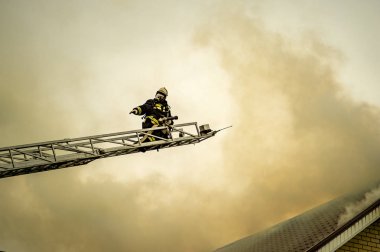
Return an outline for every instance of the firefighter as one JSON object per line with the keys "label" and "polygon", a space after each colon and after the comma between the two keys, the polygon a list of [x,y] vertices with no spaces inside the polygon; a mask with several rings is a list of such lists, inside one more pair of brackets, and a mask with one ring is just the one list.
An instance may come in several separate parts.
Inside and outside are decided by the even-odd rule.
{"label": "firefighter", "polygon": [[[171,117],[171,113],[170,108],[166,100],[168,93],[167,89],[164,86],[157,91],[154,99],[150,99],[145,102],[145,104],[139,106],[134,108],[130,113],[136,115],[143,115],[144,120],[142,124],[142,129],[157,127],[167,125],[172,125],[174,121],[170,120],[164,120],[168,117]],[[141,142],[145,142],[159,140],[159,138],[153,137],[155,136],[159,137],[167,139],[169,138],[169,134],[168,130],[164,129],[162,130],[154,130],[146,132],[150,135],[149,135],[145,135],[141,140]]]}

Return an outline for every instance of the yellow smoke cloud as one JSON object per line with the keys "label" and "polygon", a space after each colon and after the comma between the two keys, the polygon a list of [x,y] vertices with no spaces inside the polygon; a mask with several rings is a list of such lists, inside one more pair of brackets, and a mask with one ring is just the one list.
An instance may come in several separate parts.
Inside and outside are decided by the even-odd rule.
{"label": "yellow smoke cloud", "polygon": [[236,223],[240,223],[240,232],[252,233],[264,227],[296,214],[306,207],[311,206],[340,194],[346,193],[378,180],[380,173],[378,169],[380,159],[377,152],[380,146],[380,109],[369,104],[354,102],[344,90],[335,73],[343,57],[338,51],[325,45],[312,34],[306,34],[298,41],[292,40],[283,35],[267,32],[261,23],[239,13],[220,15],[206,28],[199,33],[196,40],[199,45],[211,48],[219,53],[221,64],[231,77],[231,90],[238,105],[237,112],[237,122],[225,148],[226,170],[230,177],[233,189],[239,188],[240,192],[235,198],[240,204],[233,210],[237,216]]}

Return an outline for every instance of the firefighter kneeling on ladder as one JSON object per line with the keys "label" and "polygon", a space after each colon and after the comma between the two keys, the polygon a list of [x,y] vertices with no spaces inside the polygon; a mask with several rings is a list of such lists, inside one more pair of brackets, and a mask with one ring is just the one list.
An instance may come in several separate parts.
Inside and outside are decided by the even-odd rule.
{"label": "firefighter kneeling on ladder", "polygon": [[[144,120],[142,124],[143,129],[149,128],[153,128],[161,126],[169,125],[173,125],[173,121],[166,119],[171,117],[170,107],[166,100],[167,95],[168,97],[168,92],[166,88],[162,87],[157,91],[154,99],[150,99],[146,101],[146,103],[135,108],[129,114],[142,115]],[[154,130],[146,132],[151,135],[146,135],[139,141],[144,142],[150,142],[161,139],[157,138],[157,140],[154,136],[163,138],[168,139],[170,132],[165,129],[161,130]]]}

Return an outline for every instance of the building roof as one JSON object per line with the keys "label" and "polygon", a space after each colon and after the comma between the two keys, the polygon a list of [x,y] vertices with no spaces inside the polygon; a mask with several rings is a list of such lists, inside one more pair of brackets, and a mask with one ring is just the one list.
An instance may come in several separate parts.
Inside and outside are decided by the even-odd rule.
{"label": "building roof", "polygon": [[[380,183],[363,190],[340,197],[308,211],[300,215],[283,222],[263,231],[237,241],[216,250],[218,252],[227,252],[236,251],[243,252],[247,251],[254,252],[287,252],[316,251],[332,241],[334,238],[374,209],[379,208],[380,204],[379,195],[370,195],[376,188],[380,193]],[[356,206],[357,211],[353,211],[351,216],[347,216],[347,208],[349,205],[352,209]],[[347,217],[341,221],[344,214]]]}

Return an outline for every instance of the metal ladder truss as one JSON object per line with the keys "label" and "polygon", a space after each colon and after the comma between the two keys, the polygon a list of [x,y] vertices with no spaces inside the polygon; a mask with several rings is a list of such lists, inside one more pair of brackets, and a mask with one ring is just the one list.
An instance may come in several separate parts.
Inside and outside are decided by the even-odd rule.
{"label": "metal ladder truss", "polygon": [[[122,132],[61,140],[22,145],[0,148],[0,178],[8,177],[51,170],[82,165],[86,164],[97,159],[148,151],[198,143],[207,139],[215,135],[215,131],[204,132],[199,129],[196,122],[145,129]],[[170,134],[170,138],[166,139],[155,136],[156,141],[150,142],[140,142],[144,136],[152,136],[153,131],[165,129],[169,130]]]}

